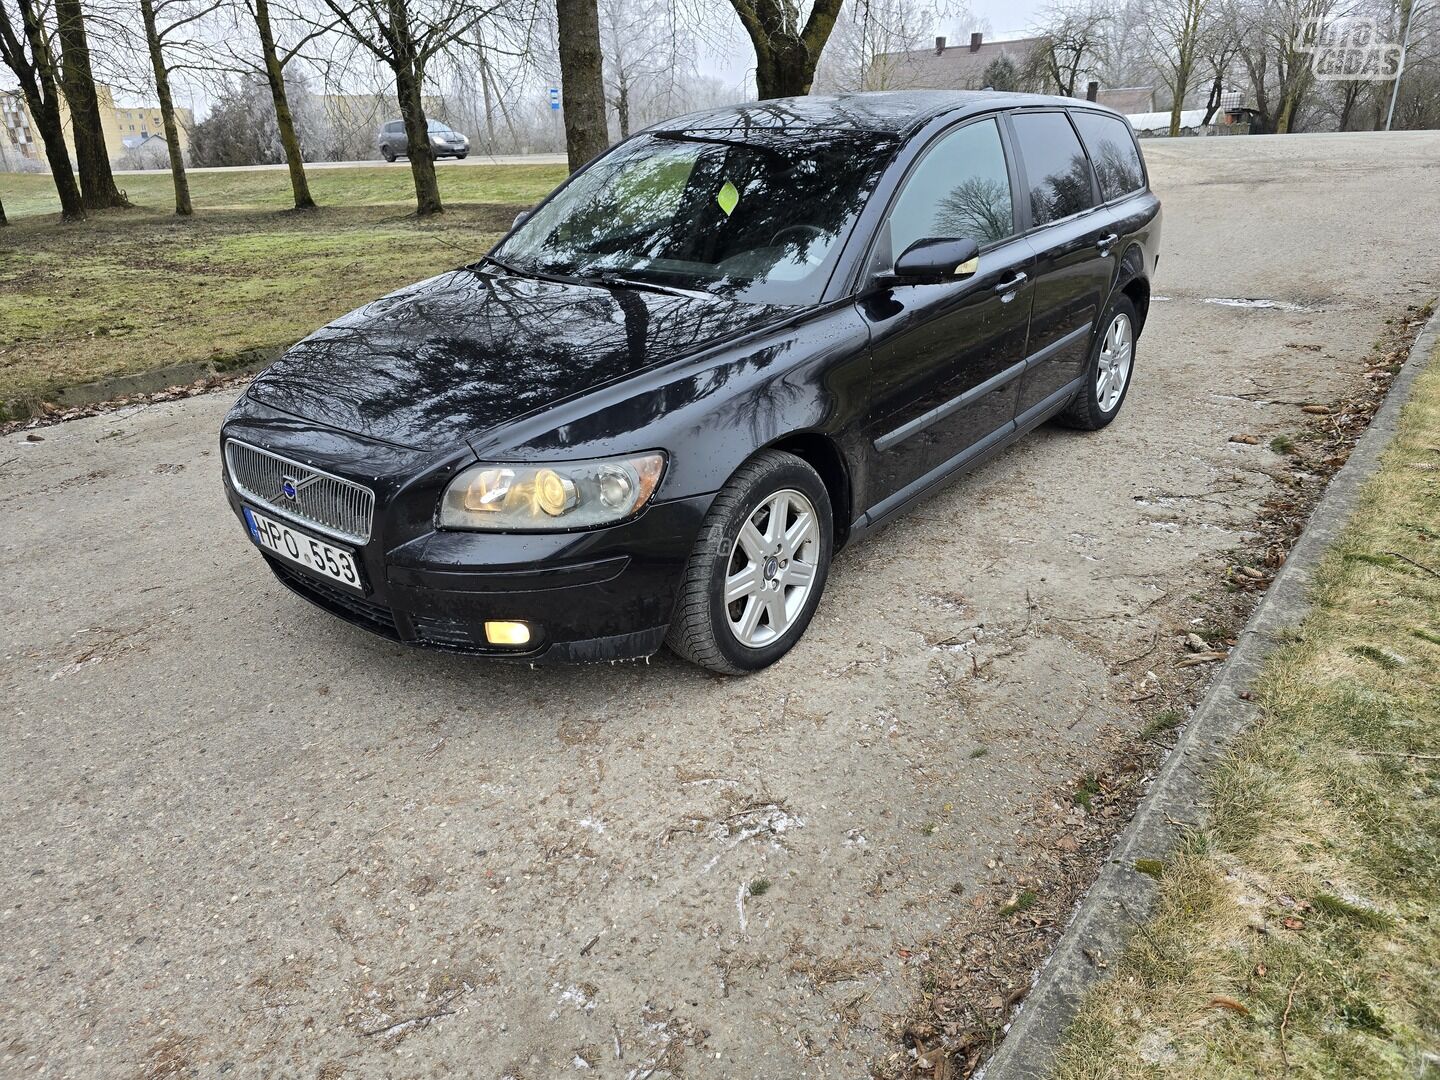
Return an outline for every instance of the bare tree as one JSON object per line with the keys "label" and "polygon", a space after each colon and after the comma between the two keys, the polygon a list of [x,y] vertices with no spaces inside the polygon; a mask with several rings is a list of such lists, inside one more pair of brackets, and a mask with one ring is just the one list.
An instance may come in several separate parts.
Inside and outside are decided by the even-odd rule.
{"label": "bare tree", "polygon": [[82,196],[88,210],[130,206],[128,199],[118,190],[113,177],[93,73],[84,16],[79,0],[54,0],[61,55],[61,84],[69,110]]}
{"label": "bare tree", "polygon": [[0,58],[17,79],[29,110],[41,137],[61,204],[62,221],[82,220],[86,216],[82,194],[76,180],[63,134],[56,66],[43,14],[35,0],[13,0],[21,24],[18,33],[8,0],[0,0]]}
{"label": "bare tree", "polygon": [[336,18],[338,28],[393,72],[397,102],[406,130],[408,152],[419,216],[443,212],[423,97],[427,67],[442,52],[474,29],[496,9],[464,0],[324,0]]}
{"label": "bare tree", "polygon": [[1101,60],[1105,42],[1105,32],[1112,15],[1105,7],[1087,0],[1063,0],[1052,5],[1043,12],[1038,22],[1039,38],[1021,75],[1023,82],[1044,87],[1062,95],[1075,97],[1082,82]]}
{"label": "bare tree", "polygon": [[1213,0],[1155,0],[1148,6],[1150,39],[1156,71],[1171,95],[1169,134],[1173,137],[1180,135],[1181,115],[1187,97],[1194,86]]}
{"label": "bare tree", "polygon": [[[1440,127],[1440,5],[1419,0],[1381,0],[1378,24],[1385,29],[1389,41],[1406,41],[1403,70],[1395,82],[1384,84],[1387,92],[1374,94],[1374,129],[1383,129],[1389,119],[1395,129],[1419,129]],[[1392,94],[1394,99],[1394,115],[1389,116]]]}
{"label": "bare tree", "polygon": [[605,95],[597,0],[556,0],[559,63],[561,68],[561,92],[569,166],[573,172],[604,151],[609,144],[605,110]]}
{"label": "bare tree", "polygon": [[0,227],[8,226],[9,223],[4,210],[3,200],[0,200]]}
{"label": "bare tree", "polygon": [[1199,52],[1203,66],[1208,73],[1210,84],[1202,126],[1209,125],[1221,106],[1225,87],[1233,78],[1232,70],[1241,52],[1243,32],[1239,13],[1233,0],[1217,0],[1204,28]]}
{"label": "bare tree", "polygon": [[1094,76],[1106,87],[1137,87],[1153,85],[1155,77],[1148,53],[1147,10],[1148,0],[1114,0],[1109,9],[1109,16],[1101,27],[1102,40],[1094,67]]}
{"label": "bare tree", "polygon": [[817,63],[834,27],[843,0],[813,0],[807,17],[804,12],[801,0],[730,0],[753,46],[756,57],[756,80],[758,96],[763,99],[809,94],[814,79]]}
{"label": "bare tree", "polygon": [[649,109],[659,101],[672,99],[679,78],[692,65],[690,37],[677,18],[678,5],[662,0],[600,0],[599,8],[607,103],[614,112],[620,138],[628,138],[637,115],[649,115]]}
{"label": "bare tree", "polygon": [[175,199],[175,213],[180,216],[191,216],[193,209],[170,80],[172,68],[166,56],[166,48],[175,44],[176,33],[202,20],[220,7],[223,0],[196,3],[188,0],[139,0],[143,29],[169,156]]}
{"label": "bare tree", "polygon": [[312,209],[316,205],[309,188],[304,166],[304,156],[286,86],[286,67],[301,54],[305,47],[334,28],[335,23],[312,24],[286,48],[277,46],[277,33],[270,0],[243,0],[244,7],[255,30],[259,56],[249,61],[231,49],[231,55],[247,72],[263,77],[270,93],[279,137],[290,177],[294,207],[298,210]]}
{"label": "bare tree", "polygon": [[[315,201],[310,192],[310,182],[305,175],[305,158],[285,77],[285,70],[314,40],[324,36],[337,26],[333,23],[303,21],[283,7],[273,7],[270,0],[242,0],[242,6],[255,33],[251,53],[230,47],[229,54],[236,71],[264,79],[275,113],[275,127],[289,172],[289,185],[296,210],[314,210]],[[276,29],[276,23],[295,23],[305,28],[303,33],[292,33],[292,43],[284,48],[280,44],[282,29]]]}
{"label": "bare tree", "polygon": [[1277,133],[1285,133],[1303,128],[1316,82],[1312,66],[1313,57],[1307,46],[1316,32],[1322,32],[1337,12],[1338,0],[1247,0],[1244,12],[1250,26],[1243,40],[1241,54],[1249,74],[1265,129]]}

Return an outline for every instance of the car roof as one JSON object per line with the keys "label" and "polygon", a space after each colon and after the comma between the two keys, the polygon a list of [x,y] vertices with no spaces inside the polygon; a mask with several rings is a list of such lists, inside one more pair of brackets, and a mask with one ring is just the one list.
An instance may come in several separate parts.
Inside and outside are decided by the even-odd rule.
{"label": "car roof", "polygon": [[747,103],[677,117],[652,126],[649,132],[726,134],[740,139],[750,134],[762,138],[808,130],[906,136],[938,116],[947,115],[961,116],[1000,109],[1028,106],[1078,106],[1120,115],[1087,100],[1047,95],[989,91],[905,90],[782,98]]}

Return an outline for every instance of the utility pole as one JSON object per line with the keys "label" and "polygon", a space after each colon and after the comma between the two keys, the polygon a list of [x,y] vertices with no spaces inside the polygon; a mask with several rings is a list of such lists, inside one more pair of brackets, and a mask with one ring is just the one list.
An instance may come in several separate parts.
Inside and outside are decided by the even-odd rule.
{"label": "utility pole", "polygon": [[1413,23],[1414,9],[1419,0],[1409,0],[1402,35],[1401,49],[1398,68],[1392,88],[1392,94],[1389,105],[1385,128],[1387,132],[1392,130],[1393,117],[1398,97],[1398,93],[1405,66],[1409,37]]}

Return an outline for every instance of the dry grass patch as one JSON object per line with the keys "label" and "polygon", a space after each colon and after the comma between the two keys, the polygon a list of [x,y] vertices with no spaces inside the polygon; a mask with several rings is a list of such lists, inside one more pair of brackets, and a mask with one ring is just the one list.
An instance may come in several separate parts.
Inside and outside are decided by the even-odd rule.
{"label": "dry grass patch", "polygon": [[1313,613],[1271,659],[1256,690],[1264,716],[1221,763],[1212,779],[1209,824],[1160,868],[1159,909],[1084,1006],[1059,1060],[1060,1080],[1139,1077],[1247,1077],[1422,1078],[1440,1076],[1440,647],[1435,641],[1440,600],[1440,456],[1440,359],[1420,379],[1379,473],[1368,483],[1350,526],[1315,575]]}
{"label": "dry grass patch", "polygon": [[70,226],[39,210],[45,206],[42,188],[19,200],[31,213],[12,211],[13,224],[0,232],[0,417],[28,415],[62,387],[184,363],[203,362],[221,370],[254,351],[284,347],[345,312],[401,286],[479,258],[509,226],[517,210],[540,199],[565,175],[562,167],[478,166],[444,171],[448,211],[437,220],[417,221],[398,173],[372,168],[316,170],[322,208],[302,214],[283,208],[288,181],[284,172],[194,173],[195,216],[187,221],[170,214],[154,177],[126,177],[136,209],[100,213]]}

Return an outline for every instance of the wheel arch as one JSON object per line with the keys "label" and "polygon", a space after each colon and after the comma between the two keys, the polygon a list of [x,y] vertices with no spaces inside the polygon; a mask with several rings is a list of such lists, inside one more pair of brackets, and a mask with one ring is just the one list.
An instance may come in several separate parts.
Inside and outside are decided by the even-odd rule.
{"label": "wheel arch", "polygon": [[791,453],[805,461],[818,473],[826,488],[831,504],[833,526],[834,550],[839,551],[848,540],[852,518],[853,486],[849,466],[839,445],[830,435],[814,430],[791,433],[775,440],[761,449],[772,449]]}
{"label": "wheel arch", "polygon": [[1136,309],[1139,324],[1136,328],[1137,339],[1147,320],[1151,297],[1150,283],[1143,273],[1143,256],[1137,246],[1132,248],[1126,254],[1123,261],[1118,293],[1130,299]]}

